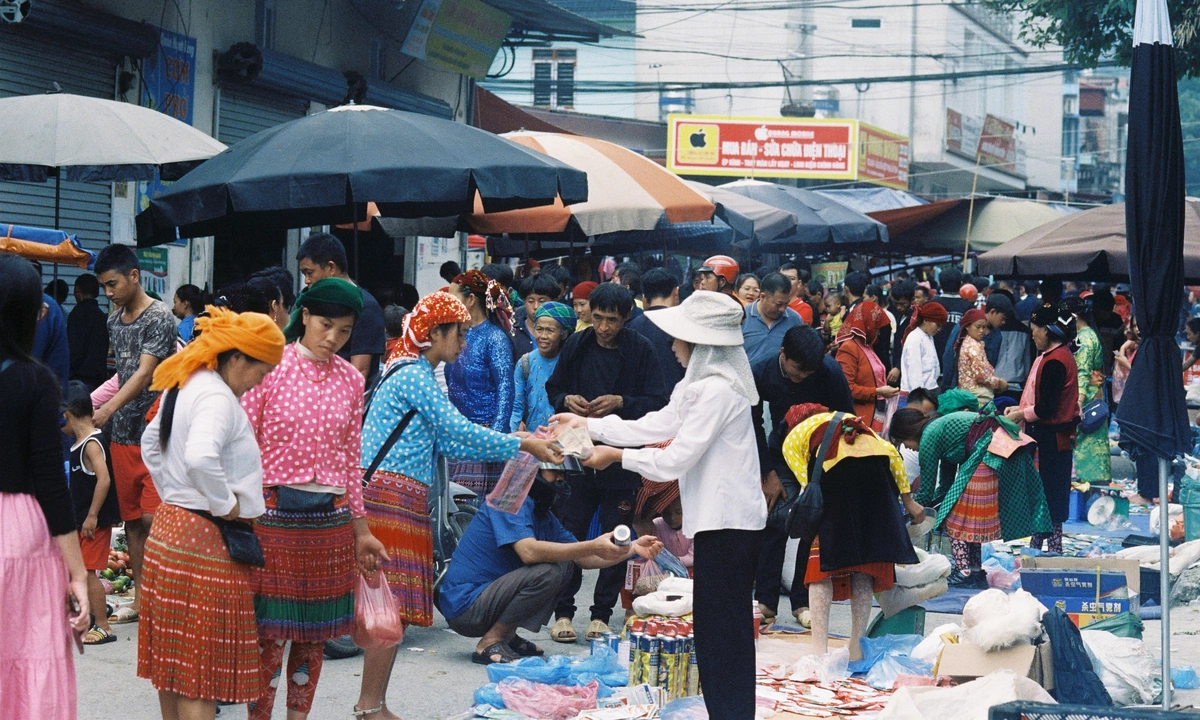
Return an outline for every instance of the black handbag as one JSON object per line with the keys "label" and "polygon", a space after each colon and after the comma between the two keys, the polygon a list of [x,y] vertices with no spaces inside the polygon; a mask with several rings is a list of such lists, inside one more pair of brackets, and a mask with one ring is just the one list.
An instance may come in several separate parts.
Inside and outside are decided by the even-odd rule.
{"label": "black handbag", "polygon": [[1102,395],[1084,406],[1081,412],[1081,419],[1078,428],[1081,433],[1090,434],[1103,427],[1108,423],[1109,415],[1109,406]]}
{"label": "black handbag", "polygon": [[186,508],[191,512],[210,521],[217,526],[226,545],[231,559],[237,562],[256,567],[265,567],[265,558],[260,541],[255,534],[251,525],[245,522],[233,521],[214,516],[210,512]]}
{"label": "black handbag", "polygon": [[802,540],[801,546],[811,545],[820,530],[824,514],[824,506],[820,483],[823,472],[824,460],[836,429],[846,414],[838,411],[828,423],[824,437],[814,458],[810,460],[812,464],[807,485],[794,502],[787,520],[787,531],[790,538]]}

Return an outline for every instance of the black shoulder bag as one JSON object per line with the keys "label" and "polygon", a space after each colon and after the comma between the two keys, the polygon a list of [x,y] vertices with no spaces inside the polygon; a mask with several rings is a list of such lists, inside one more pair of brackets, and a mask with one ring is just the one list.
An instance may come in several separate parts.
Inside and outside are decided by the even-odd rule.
{"label": "black shoulder bag", "polygon": [[838,412],[830,420],[816,455],[810,461],[809,482],[794,502],[787,520],[787,531],[790,538],[802,540],[801,547],[811,544],[818,534],[823,520],[824,512],[823,497],[820,486],[823,470],[824,460],[837,427],[841,423],[846,413]]}

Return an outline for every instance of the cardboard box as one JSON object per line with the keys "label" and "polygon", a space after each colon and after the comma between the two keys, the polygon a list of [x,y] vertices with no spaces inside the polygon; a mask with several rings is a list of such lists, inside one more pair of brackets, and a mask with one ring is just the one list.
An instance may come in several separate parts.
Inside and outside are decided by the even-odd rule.
{"label": "cardboard box", "polygon": [[1123,572],[1109,570],[1093,571],[1077,571],[1049,568],[1028,568],[1022,567],[1020,571],[1021,588],[1036,596],[1068,597],[1105,598],[1121,592],[1128,587],[1128,580]]}
{"label": "cardboard box", "polygon": [[1049,641],[1039,645],[1020,645],[998,651],[986,652],[967,642],[945,645],[935,669],[935,675],[948,675],[957,683],[961,684],[989,674],[1000,669],[1009,669],[1018,675],[1030,678],[1047,690],[1053,690],[1053,658]]}
{"label": "cardboard box", "polygon": [[1038,600],[1048,608],[1058,607],[1063,610],[1076,626],[1082,629],[1091,624],[1124,612],[1128,612],[1132,601],[1127,598],[1112,598],[1097,600],[1084,597],[1067,597],[1037,596]]}
{"label": "cardboard box", "polygon": [[1124,573],[1126,577],[1126,584],[1131,595],[1140,592],[1140,565],[1138,561],[1130,559],[1104,558],[1075,558],[1042,556],[1040,557],[1022,557],[1022,571],[1029,569],[1053,569],[1085,573],[1089,573],[1094,577],[1097,570]]}

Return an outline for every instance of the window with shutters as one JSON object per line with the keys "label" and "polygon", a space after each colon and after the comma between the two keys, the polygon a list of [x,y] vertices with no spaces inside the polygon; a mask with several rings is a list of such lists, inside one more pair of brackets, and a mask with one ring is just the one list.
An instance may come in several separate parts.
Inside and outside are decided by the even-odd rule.
{"label": "window with shutters", "polygon": [[571,48],[552,48],[548,49],[535,49],[532,54],[533,64],[533,106],[544,108],[573,109],[574,104],[577,51]]}

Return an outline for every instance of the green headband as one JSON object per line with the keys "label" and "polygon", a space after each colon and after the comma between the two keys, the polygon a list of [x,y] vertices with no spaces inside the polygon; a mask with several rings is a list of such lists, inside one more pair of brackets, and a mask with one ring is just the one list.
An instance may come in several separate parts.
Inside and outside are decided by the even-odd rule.
{"label": "green headband", "polygon": [[292,341],[300,339],[305,334],[302,318],[302,309],[314,303],[323,303],[343,306],[351,310],[356,317],[361,316],[363,308],[362,291],[351,282],[338,278],[325,278],[314,283],[304,290],[297,298],[289,323],[284,332],[286,339]]}

